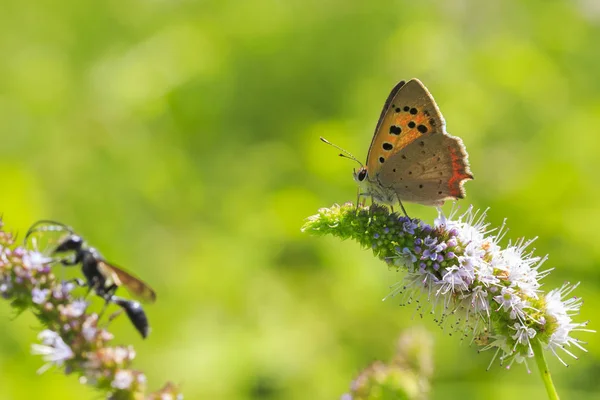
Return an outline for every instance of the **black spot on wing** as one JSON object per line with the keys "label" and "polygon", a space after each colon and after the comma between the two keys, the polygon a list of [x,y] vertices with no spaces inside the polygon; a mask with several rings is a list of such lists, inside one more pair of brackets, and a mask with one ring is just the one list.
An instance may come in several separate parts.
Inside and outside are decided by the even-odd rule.
{"label": "black spot on wing", "polygon": [[400,135],[402,131],[400,126],[392,125],[389,129],[389,133],[393,135]]}

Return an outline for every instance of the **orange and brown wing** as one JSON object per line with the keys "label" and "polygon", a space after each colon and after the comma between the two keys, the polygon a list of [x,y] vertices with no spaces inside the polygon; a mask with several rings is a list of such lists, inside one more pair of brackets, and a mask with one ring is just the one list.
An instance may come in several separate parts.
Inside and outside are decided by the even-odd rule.
{"label": "orange and brown wing", "polygon": [[440,133],[444,134],[444,120],[432,96],[422,83],[417,79],[413,79],[405,84],[401,82],[396,85],[388,97],[378,123],[367,157],[367,169],[371,177],[376,177],[386,160],[408,145],[422,136]]}
{"label": "orange and brown wing", "polygon": [[466,195],[463,185],[466,180],[474,179],[469,167],[467,151],[459,138],[447,135],[426,135],[407,146],[400,153],[393,156],[385,163],[378,178],[382,185],[393,189],[400,200],[427,205],[441,205],[445,200],[462,198]]}
{"label": "orange and brown wing", "polygon": [[118,286],[122,286],[126,288],[130,294],[145,302],[154,302],[156,299],[156,295],[153,289],[143,282],[143,281],[118,267],[112,265],[105,261],[100,261],[98,264],[98,268],[100,272],[107,280],[107,284],[115,283]]}

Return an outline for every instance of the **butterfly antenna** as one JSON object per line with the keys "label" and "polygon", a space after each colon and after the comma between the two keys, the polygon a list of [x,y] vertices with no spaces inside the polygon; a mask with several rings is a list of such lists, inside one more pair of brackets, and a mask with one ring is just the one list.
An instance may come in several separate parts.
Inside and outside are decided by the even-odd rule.
{"label": "butterfly antenna", "polygon": [[325,143],[341,151],[342,153],[338,156],[345,158],[347,158],[356,162],[363,168],[363,164],[355,157],[349,152],[341,147],[330,142],[324,138],[320,136],[320,140]]}

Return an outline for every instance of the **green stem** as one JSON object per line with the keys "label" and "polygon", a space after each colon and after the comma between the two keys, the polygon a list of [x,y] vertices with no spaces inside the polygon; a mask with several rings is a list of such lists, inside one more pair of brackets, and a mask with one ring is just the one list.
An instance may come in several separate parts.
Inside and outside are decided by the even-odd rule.
{"label": "green stem", "polygon": [[551,376],[544,354],[540,340],[534,340],[531,342],[533,349],[534,353],[536,362],[541,375],[548,394],[548,398],[551,400],[560,400],[557,392],[552,381]]}

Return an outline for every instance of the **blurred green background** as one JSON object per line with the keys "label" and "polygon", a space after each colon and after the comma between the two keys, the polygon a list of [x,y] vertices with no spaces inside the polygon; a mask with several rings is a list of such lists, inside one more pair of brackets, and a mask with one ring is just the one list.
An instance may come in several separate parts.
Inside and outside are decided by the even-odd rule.
{"label": "blurred green background", "polygon": [[[318,141],[320,134],[364,159],[382,103],[398,80],[419,77],[434,95],[446,119],[448,131],[464,139],[476,179],[466,184],[468,196],[460,206],[490,207],[489,220],[496,226],[508,217],[509,238],[538,236],[537,255],[551,254],[546,266],[557,268],[544,282],[547,291],[567,281],[583,281],[576,293],[586,299],[580,320],[591,319],[590,327],[598,329],[600,248],[597,244],[600,219],[600,133],[600,7],[595,0],[482,2],[474,0],[353,2],[290,0],[205,1],[167,0],[86,2],[69,0],[3,1],[0,13],[0,206],[7,228],[22,233],[38,218],[53,218],[71,225],[110,260],[140,275],[157,290],[159,301],[146,309],[154,330],[147,341],[141,340],[125,318],[115,320],[116,343],[134,343],[139,354],[135,365],[147,373],[150,387],[157,389],[168,379],[182,384],[187,399],[336,399],[346,391],[353,377],[373,360],[392,358],[397,335],[406,327],[422,324],[431,329],[436,340],[432,399],[537,399],[546,396],[537,372],[528,375],[524,367],[486,369],[491,356],[440,330],[430,318],[413,318],[413,309],[399,307],[396,300],[380,301],[403,274],[392,272],[355,243],[310,237],[299,232],[304,218],[336,202],[354,201],[353,163],[336,157],[336,151]],[[2,399],[97,398],[97,393],[58,372],[34,373],[43,360],[29,353],[40,327],[31,315],[14,316],[8,304],[0,304],[0,386]],[[566,399],[599,399],[599,335],[581,333],[590,351],[565,369],[554,357],[549,361],[560,393]],[[431,222],[435,210],[408,204],[408,212]]]}

